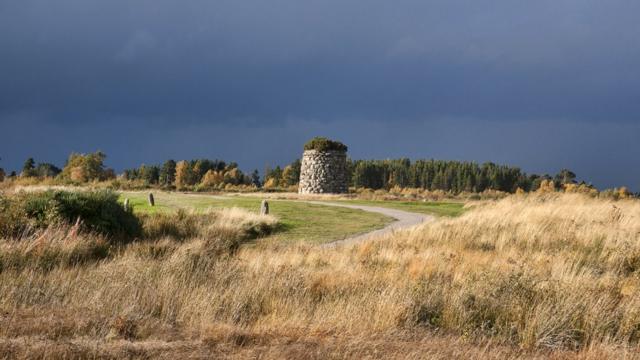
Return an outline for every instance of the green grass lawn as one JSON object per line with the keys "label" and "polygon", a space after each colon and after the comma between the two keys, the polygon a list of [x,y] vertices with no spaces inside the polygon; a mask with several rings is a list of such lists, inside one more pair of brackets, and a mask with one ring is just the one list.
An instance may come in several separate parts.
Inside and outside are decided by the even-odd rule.
{"label": "green grass lawn", "polygon": [[381,200],[343,200],[342,202],[353,204],[386,207],[411,212],[440,216],[447,216],[452,217],[461,215],[465,211],[464,207],[464,203],[448,202],[433,202],[411,201]]}
{"label": "green grass lawn", "polygon": [[[385,216],[360,210],[312,204],[302,202],[282,200],[269,200],[270,213],[278,218],[281,224],[281,230],[268,238],[274,241],[307,241],[315,243],[322,243],[342,239],[349,236],[381,228],[394,220]],[[148,192],[122,192],[120,196],[121,201],[128,197],[135,212],[153,213],[158,212],[169,212],[181,208],[201,211],[210,208],[227,208],[236,207],[258,212],[260,207],[261,199],[257,197],[224,197],[202,194],[189,194],[153,191],[156,207],[148,206]]]}

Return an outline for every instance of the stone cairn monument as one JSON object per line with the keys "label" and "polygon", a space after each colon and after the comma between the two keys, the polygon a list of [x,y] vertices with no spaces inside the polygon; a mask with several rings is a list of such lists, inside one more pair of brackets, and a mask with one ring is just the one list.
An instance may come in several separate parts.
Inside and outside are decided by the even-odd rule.
{"label": "stone cairn monument", "polygon": [[348,193],[347,165],[346,160],[347,146],[339,142],[323,138],[318,137],[309,141],[304,147],[304,151],[302,160],[299,187],[299,194]]}

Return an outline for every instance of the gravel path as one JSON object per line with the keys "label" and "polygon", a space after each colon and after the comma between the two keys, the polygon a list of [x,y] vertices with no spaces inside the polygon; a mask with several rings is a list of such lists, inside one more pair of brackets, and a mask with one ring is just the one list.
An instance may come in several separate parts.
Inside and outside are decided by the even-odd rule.
{"label": "gravel path", "polygon": [[336,203],[319,201],[305,201],[305,202],[314,204],[330,206],[335,206],[361,210],[371,212],[379,213],[396,219],[396,220],[383,228],[362,234],[355,235],[344,239],[323,244],[322,247],[333,247],[341,245],[347,245],[360,242],[398,230],[412,227],[427,221],[431,221],[435,218],[430,215],[410,212],[382,207]]}

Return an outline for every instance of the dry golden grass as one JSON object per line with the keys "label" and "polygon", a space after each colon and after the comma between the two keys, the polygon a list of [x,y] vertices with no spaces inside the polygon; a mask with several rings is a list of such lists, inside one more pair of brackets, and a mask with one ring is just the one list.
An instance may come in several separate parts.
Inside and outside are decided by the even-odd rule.
{"label": "dry golden grass", "polygon": [[200,211],[179,209],[174,213],[139,214],[143,224],[143,237],[147,239],[159,239],[167,236],[175,240],[184,240],[201,237],[214,237],[221,232],[228,232],[235,238],[252,238],[267,235],[279,224],[275,217],[267,215],[259,215],[240,208],[211,209]]}
{"label": "dry golden grass", "polygon": [[35,268],[43,270],[47,270],[57,267],[69,267],[97,261],[106,258],[109,252],[109,245],[107,240],[101,235],[80,232],[80,226],[78,222],[72,226],[57,225],[17,239],[0,240],[0,271],[19,270],[27,268]]}
{"label": "dry golden grass", "polygon": [[0,357],[122,357],[331,358],[546,358],[567,359],[640,358],[640,202],[632,200],[612,202],[579,195],[548,195],[542,196],[515,196],[496,202],[480,204],[458,218],[448,219],[358,245],[328,249],[301,244],[285,245],[259,243],[233,252],[222,252],[214,239],[239,236],[237,230],[262,219],[249,220],[233,212],[217,218],[209,232],[178,241],[168,237],[129,245],[107,260],[70,266],[57,266],[44,270],[32,265],[0,272]]}

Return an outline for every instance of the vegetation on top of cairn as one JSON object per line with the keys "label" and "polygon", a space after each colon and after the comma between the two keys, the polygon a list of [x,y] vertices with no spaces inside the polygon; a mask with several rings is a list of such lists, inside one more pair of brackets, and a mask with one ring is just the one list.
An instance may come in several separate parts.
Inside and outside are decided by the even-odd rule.
{"label": "vegetation on top of cairn", "polygon": [[304,146],[304,150],[330,151],[347,151],[348,147],[344,144],[338,141],[331,140],[327,138],[323,137],[316,137],[308,141]]}

